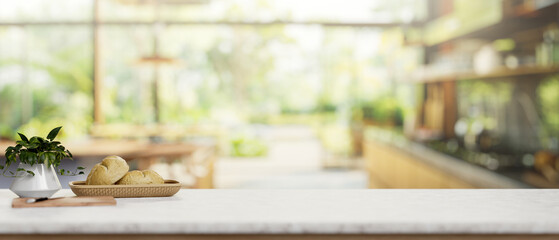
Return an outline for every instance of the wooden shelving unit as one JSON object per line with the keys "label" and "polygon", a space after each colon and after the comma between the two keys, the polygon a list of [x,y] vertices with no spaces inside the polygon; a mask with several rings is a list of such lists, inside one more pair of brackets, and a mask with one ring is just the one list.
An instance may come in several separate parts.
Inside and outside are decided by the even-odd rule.
{"label": "wooden shelving unit", "polygon": [[[425,91],[424,97],[419,116],[421,127],[437,132],[441,132],[441,140],[450,139],[456,139],[454,127],[458,119],[466,117],[464,113],[459,114],[458,110],[468,105],[460,105],[456,97],[462,88],[460,82],[469,80],[488,81],[502,80],[513,86],[514,90],[511,96],[512,102],[520,96],[526,96],[533,102],[537,101],[537,90],[540,83],[549,75],[559,76],[559,64],[555,61],[547,62],[538,57],[538,48],[545,40],[544,33],[555,24],[559,24],[559,1],[543,6],[531,7],[528,1],[503,1],[501,16],[500,20],[486,26],[442,39],[434,44],[428,44],[424,47],[425,53],[424,65],[429,66],[424,73],[419,72],[412,78],[414,82],[422,84]],[[521,65],[515,68],[508,68],[503,65],[485,73],[478,73],[472,70],[468,71],[443,72],[444,69],[449,69],[444,60],[456,60],[456,66],[464,59],[455,58],[456,54],[469,53],[459,49],[460,44],[472,39],[481,40],[481,45],[487,46],[496,40],[505,38],[512,39],[516,45],[510,50],[496,50],[499,58],[503,59],[508,55],[512,55],[518,58]],[[538,187],[557,187],[556,183],[552,184],[535,171],[528,171],[523,177],[525,182]],[[508,109],[507,123],[514,127],[528,126],[528,122],[524,119],[522,114],[514,114],[510,109],[515,108],[515,104],[503,105]],[[545,150],[536,148],[525,148],[531,151],[538,151]],[[509,147],[513,148],[518,145],[513,141]],[[443,17],[446,15],[437,15],[434,19]],[[480,55],[472,55],[472,61]],[[453,12],[444,12],[441,14],[447,14]],[[512,135],[505,135],[502,137],[509,137]],[[437,75],[437,70],[442,71]],[[476,65],[475,61],[472,65]]]}
{"label": "wooden shelving unit", "polygon": [[[506,115],[490,116],[503,126],[514,128],[530,127],[524,112],[526,106],[520,106],[519,95],[531,102],[537,102],[537,90],[540,83],[550,75],[559,76],[559,64],[554,60],[538,58],[536,48],[544,42],[544,33],[558,23],[559,15],[559,1],[542,6],[531,7],[529,0],[517,1],[502,1],[502,7],[493,6],[493,10],[502,12],[489,12],[490,19],[483,23],[473,21],[480,27],[473,29],[468,17],[467,11],[460,12],[453,5],[455,1],[431,0],[428,3],[434,14],[429,16],[423,30],[422,42],[410,41],[406,42],[406,46],[423,48],[425,54],[423,61],[425,68],[412,73],[407,82],[416,83],[419,101],[413,121],[414,132],[409,131],[407,136],[422,136],[425,141],[439,140],[443,143],[465,144],[466,136],[456,136],[455,126],[460,118],[474,119],[479,117],[464,110],[470,107],[462,91],[468,91],[472,89],[465,81],[477,80],[497,83],[504,82],[511,89],[504,91],[511,96],[507,103],[496,103],[484,111],[506,111]],[[426,157],[424,152],[407,151],[411,146],[406,146],[404,152],[393,142],[377,142],[369,139],[363,146],[364,154],[369,172],[371,188],[462,188],[493,187],[474,182],[481,176],[476,172],[470,179],[458,176],[430,161],[421,161],[432,157]],[[517,174],[524,181],[517,186],[556,187],[535,171],[518,167],[508,169],[506,173],[488,172],[499,178],[518,181]],[[489,65],[501,62],[509,56],[515,56],[520,66],[513,68],[501,66],[484,73],[479,73],[472,70],[458,70],[482,65],[479,60],[485,56],[480,50],[487,46],[493,46],[490,57],[485,57]],[[494,41],[505,38],[514,41],[514,47],[498,49]],[[454,32],[442,23],[448,23],[457,20],[455,27],[468,26]],[[448,31],[434,37],[426,37],[429,31],[440,31]],[[511,141],[506,147],[510,148],[519,147],[519,141]],[[518,131],[517,136],[532,136],[523,131]],[[521,150],[537,151],[542,149],[527,148]],[[500,137],[512,139],[510,135],[504,134]],[[495,178],[485,181],[495,184]],[[504,148],[497,143],[493,146]],[[474,139],[474,144],[480,140]],[[463,162],[466,166],[471,163]]]}
{"label": "wooden shelving unit", "polygon": [[[542,6],[531,6],[529,1],[515,2],[504,0],[498,14],[490,14],[490,16],[501,16],[500,21],[490,20],[485,26],[470,30],[456,31],[452,34],[446,34],[449,38],[439,39],[434,43],[429,44],[425,43],[423,48],[425,52],[424,63],[426,67],[425,71],[417,71],[409,78],[411,82],[423,84],[424,94],[417,118],[419,128],[428,129],[434,132],[442,133],[441,139],[454,138],[454,126],[458,118],[456,95],[458,91],[458,82],[466,80],[488,80],[507,79],[517,83],[522,82],[524,91],[534,90],[539,81],[548,75],[559,74],[559,65],[543,66],[536,66],[536,61],[519,64],[526,64],[513,69],[502,66],[484,74],[477,73],[472,70],[454,71],[442,71],[437,73],[437,64],[441,64],[441,56],[450,55],[453,51],[457,51],[460,41],[467,39],[475,39],[490,43],[498,39],[507,38],[513,39],[517,45],[515,49],[518,58],[529,57],[531,52],[535,52],[536,43],[543,42],[543,33],[545,28],[551,24],[556,23],[559,18],[559,1]],[[452,1],[432,2],[445,5],[440,12],[434,11],[426,25],[424,34],[430,34],[429,31],[438,31],[430,24],[452,17],[458,21],[469,21],[458,17],[464,15],[456,14]],[[451,31],[445,28],[440,31]],[[440,69],[449,68],[445,66]]]}

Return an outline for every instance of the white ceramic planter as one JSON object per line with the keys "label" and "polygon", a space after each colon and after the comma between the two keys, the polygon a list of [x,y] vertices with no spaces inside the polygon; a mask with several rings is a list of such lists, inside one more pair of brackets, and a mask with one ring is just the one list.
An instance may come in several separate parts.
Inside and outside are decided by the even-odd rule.
{"label": "white ceramic planter", "polygon": [[55,193],[61,189],[60,183],[56,173],[53,167],[48,167],[44,164],[35,164],[31,166],[27,164],[20,163],[18,168],[23,168],[34,172],[35,176],[23,171],[18,172],[11,185],[10,190],[17,194],[20,197],[35,197],[33,198],[51,197]]}

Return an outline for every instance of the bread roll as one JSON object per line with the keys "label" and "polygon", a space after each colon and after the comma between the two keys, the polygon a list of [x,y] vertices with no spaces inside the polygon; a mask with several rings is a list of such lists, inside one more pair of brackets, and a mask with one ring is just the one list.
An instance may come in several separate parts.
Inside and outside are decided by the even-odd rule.
{"label": "bread roll", "polygon": [[115,184],[122,185],[127,185],[148,184],[164,184],[164,181],[162,177],[154,171],[152,170],[147,170],[141,171],[135,170],[127,173]]}
{"label": "bread roll", "polygon": [[126,161],[120,157],[116,156],[107,156],[102,162],[97,164],[93,167],[86,180],[86,184],[91,185],[112,185],[124,176],[128,171],[129,167]]}

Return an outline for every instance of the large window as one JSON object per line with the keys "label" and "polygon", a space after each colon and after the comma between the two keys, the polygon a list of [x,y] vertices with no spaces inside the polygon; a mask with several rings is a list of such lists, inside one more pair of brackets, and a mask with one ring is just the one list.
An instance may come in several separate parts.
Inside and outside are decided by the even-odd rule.
{"label": "large window", "polygon": [[0,108],[2,112],[0,119],[0,131],[3,136],[9,137],[13,134],[13,130],[21,127],[25,128],[26,132],[36,133],[57,124],[63,124],[68,127],[66,133],[72,135],[84,135],[91,120],[92,103],[91,52],[91,34],[89,28],[76,26],[60,26],[14,26],[0,27],[0,100]]}
{"label": "large window", "polygon": [[261,119],[274,114],[325,111],[343,108],[346,115],[354,102],[370,100],[392,86],[381,79],[387,75],[384,59],[379,59],[379,54],[388,57],[394,53],[381,52],[379,45],[384,43],[379,27],[399,26],[424,17],[425,11],[423,1],[331,1],[181,0],[142,1],[138,0],[36,0],[21,2],[1,2],[0,14],[0,136],[11,138],[18,129],[31,134],[45,131],[56,125],[64,125],[68,137],[86,135],[93,122],[137,124],[165,123],[194,124],[201,122],[228,123]]}

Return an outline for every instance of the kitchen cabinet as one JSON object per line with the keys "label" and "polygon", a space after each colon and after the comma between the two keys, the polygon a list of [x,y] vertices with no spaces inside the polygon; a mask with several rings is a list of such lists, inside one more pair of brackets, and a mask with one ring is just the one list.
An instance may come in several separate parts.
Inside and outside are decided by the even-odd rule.
{"label": "kitchen cabinet", "polygon": [[366,162],[369,175],[369,186],[372,188],[476,188],[475,185],[459,178],[452,176],[438,168],[423,162],[421,159],[386,144],[381,143],[369,140],[364,143],[364,157]]}

